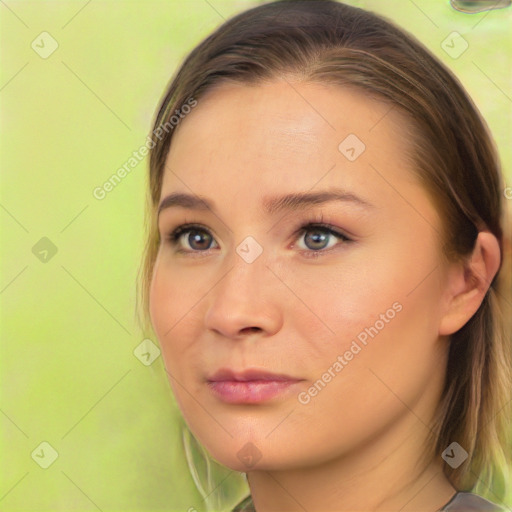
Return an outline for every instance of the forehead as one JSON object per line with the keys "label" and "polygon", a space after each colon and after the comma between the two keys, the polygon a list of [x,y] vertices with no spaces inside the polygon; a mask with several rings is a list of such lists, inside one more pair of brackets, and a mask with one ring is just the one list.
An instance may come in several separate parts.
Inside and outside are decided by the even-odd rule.
{"label": "forehead", "polygon": [[264,190],[301,191],[310,189],[320,182],[324,186],[340,186],[362,190],[375,195],[383,185],[383,175],[388,182],[399,186],[400,181],[414,182],[408,155],[407,124],[406,117],[386,103],[376,100],[361,91],[334,85],[277,80],[272,82],[253,85],[225,84],[209,92],[198,100],[198,105],[179,125],[173,137],[163,176],[162,194],[177,190],[207,196],[233,194],[248,200]]}

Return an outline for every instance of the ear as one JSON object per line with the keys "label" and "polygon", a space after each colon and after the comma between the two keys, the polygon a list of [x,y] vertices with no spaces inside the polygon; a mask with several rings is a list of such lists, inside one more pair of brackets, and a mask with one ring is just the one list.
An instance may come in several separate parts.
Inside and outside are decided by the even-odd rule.
{"label": "ear", "polygon": [[487,231],[480,231],[472,253],[464,262],[453,264],[448,271],[448,281],[446,301],[439,328],[439,335],[450,335],[462,328],[478,310],[489,288],[491,283],[499,268],[501,256],[498,240],[493,234]]}

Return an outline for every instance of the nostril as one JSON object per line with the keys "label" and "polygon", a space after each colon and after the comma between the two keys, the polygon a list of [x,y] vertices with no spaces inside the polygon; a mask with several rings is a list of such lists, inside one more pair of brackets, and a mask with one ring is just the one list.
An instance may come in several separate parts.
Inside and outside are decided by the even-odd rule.
{"label": "nostril", "polygon": [[248,333],[253,332],[257,332],[261,331],[261,328],[257,327],[249,327],[242,329],[241,332],[246,332]]}

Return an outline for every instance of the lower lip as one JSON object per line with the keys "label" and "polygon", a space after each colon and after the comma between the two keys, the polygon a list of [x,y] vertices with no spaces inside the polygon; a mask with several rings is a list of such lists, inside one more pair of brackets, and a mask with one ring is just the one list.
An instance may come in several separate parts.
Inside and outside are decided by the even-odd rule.
{"label": "lower lip", "polygon": [[299,382],[294,380],[286,381],[258,380],[252,381],[222,381],[208,382],[210,389],[222,400],[227,403],[238,404],[248,404],[264,402],[284,393],[292,386]]}

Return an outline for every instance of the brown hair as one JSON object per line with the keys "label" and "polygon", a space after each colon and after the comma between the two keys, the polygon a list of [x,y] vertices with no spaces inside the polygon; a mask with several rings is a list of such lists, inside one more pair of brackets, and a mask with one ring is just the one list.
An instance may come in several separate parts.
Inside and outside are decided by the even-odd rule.
{"label": "brown hair", "polygon": [[446,257],[463,259],[471,253],[479,230],[487,229],[497,237],[502,251],[501,267],[476,314],[451,338],[445,388],[432,429],[432,450],[428,456],[439,456],[455,440],[469,453],[468,460],[455,470],[446,465],[446,474],[458,489],[478,488],[495,498],[504,496],[508,469],[507,453],[511,444],[507,431],[512,367],[509,302],[510,278],[510,244],[506,242],[504,190],[497,153],[484,121],[456,78],[414,38],[375,14],[330,0],[304,1],[284,0],[263,5],[244,12],[227,21],[193,50],[173,78],[162,100],[154,122],[153,133],[164,134],[150,152],[147,240],[140,280],[145,329],[149,318],[149,288],[159,243],[155,212],[160,198],[164,166],[173,136],[168,120],[192,98],[197,102],[209,90],[228,81],[244,84],[255,83],[290,75],[302,80],[354,87],[387,102],[409,118],[414,130],[411,148],[417,174],[436,205],[444,224],[443,245]]}

